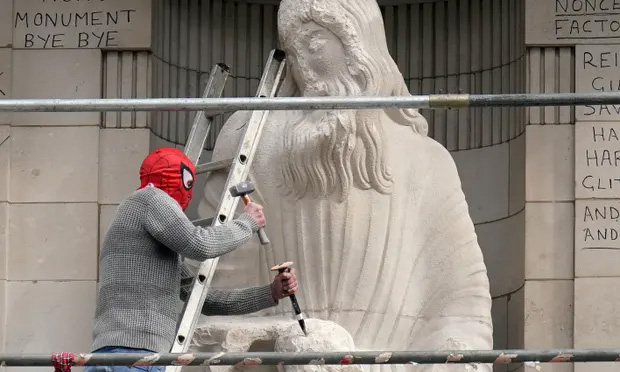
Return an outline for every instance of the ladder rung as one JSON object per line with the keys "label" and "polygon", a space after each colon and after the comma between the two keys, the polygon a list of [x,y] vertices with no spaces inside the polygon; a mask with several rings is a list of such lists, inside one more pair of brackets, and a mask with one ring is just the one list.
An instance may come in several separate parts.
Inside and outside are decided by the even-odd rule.
{"label": "ladder rung", "polygon": [[[211,226],[213,223],[214,217],[210,217],[210,218],[201,219],[193,220],[192,223],[196,226],[204,227]],[[241,215],[237,213],[235,213],[233,219],[236,218],[237,218]]]}
{"label": "ladder rung", "polygon": [[191,222],[196,226],[204,227],[212,225],[213,219],[213,217],[210,217],[210,218],[194,220],[194,221]]}
{"label": "ladder rung", "polygon": [[201,164],[196,167],[196,174],[200,174],[219,170],[228,168],[232,165],[233,159],[231,158],[229,159],[225,159],[217,161]]}

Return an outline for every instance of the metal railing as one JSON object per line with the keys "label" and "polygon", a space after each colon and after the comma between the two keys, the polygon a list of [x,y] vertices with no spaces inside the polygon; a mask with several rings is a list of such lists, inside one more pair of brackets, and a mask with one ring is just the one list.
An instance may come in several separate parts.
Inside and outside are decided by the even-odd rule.
{"label": "metal railing", "polygon": [[400,108],[429,109],[446,109],[450,108],[508,106],[516,107],[537,106],[572,106],[612,104],[620,104],[620,91],[611,93],[564,93],[479,95],[459,94],[378,97],[364,96],[295,97],[259,98],[160,98],[138,99],[12,99],[0,100],[0,112],[68,112],[147,111],[207,111],[213,114],[241,110],[314,110],[347,109]]}
{"label": "metal railing", "polygon": [[[74,354],[72,366],[104,365],[109,366],[168,366],[172,365],[193,366],[203,365],[224,366],[289,365],[331,365],[418,364],[500,364],[523,363],[562,363],[585,362],[620,362],[620,349],[602,349],[598,350],[576,349],[526,350],[517,349],[513,350],[469,351],[460,350],[448,351],[380,351],[346,352],[257,352],[235,353],[164,353],[160,354],[130,353],[99,353]],[[0,354],[0,365],[21,367],[42,366],[50,366],[52,358],[52,354]]]}
{"label": "metal railing", "polygon": [[[74,354],[72,366],[90,366],[94,365],[105,366],[197,366],[201,365],[222,366],[292,365],[342,365],[357,364],[361,365],[384,364],[498,364],[525,363],[564,363],[587,362],[620,362],[620,349],[603,349],[599,350],[577,349],[556,350],[502,350],[480,351],[473,350],[433,351],[367,351],[345,352],[280,352],[215,353],[153,354],[138,353],[112,354],[107,353],[95,354]],[[52,354],[0,354],[0,365],[10,367],[32,367],[49,366],[52,360]]]}

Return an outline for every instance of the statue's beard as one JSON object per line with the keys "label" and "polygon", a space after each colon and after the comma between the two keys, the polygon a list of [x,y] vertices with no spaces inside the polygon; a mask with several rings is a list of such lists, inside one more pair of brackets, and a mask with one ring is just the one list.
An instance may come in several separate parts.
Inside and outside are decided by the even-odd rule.
{"label": "statue's beard", "polygon": [[[301,118],[287,125],[283,142],[283,154],[281,168],[284,181],[285,193],[299,199],[308,196],[326,198],[334,195],[341,202],[348,196],[353,186],[363,190],[373,189],[381,193],[391,193],[392,176],[389,168],[386,164],[384,134],[381,126],[382,110],[331,110],[322,115],[303,114]],[[319,90],[326,95],[360,95],[361,90],[350,76],[343,76],[335,81],[327,82],[323,80],[310,85],[313,92]]]}

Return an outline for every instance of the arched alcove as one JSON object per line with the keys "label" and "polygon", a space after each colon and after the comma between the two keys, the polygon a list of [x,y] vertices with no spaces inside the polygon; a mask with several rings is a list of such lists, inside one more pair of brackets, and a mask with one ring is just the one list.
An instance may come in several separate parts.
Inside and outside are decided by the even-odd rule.
{"label": "arched alcove", "polygon": [[[525,90],[525,48],[523,40],[523,0],[388,0],[379,2],[383,13],[388,46],[409,86],[411,94],[455,93],[519,93]],[[155,97],[195,97],[201,94],[213,64],[223,62],[232,68],[231,76],[224,91],[225,97],[254,96],[268,52],[278,46],[277,33],[277,0],[184,0],[171,2],[158,0],[155,7],[153,85]],[[454,110],[422,111],[429,121],[430,135],[451,151],[473,149],[505,143],[521,134],[524,128],[524,110],[516,108],[476,108]],[[153,130],[156,135],[171,142],[184,144],[192,116],[188,113],[160,113],[153,119]],[[212,147],[214,138],[210,138],[206,148]]]}
{"label": "arched alcove", "polygon": [[[526,49],[524,43],[524,0],[387,0],[380,1],[389,49],[407,82],[411,94],[462,93],[482,94],[519,93],[526,91]],[[457,165],[488,270],[494,302],[493,313],[496,331],[495,348],[506,347],[508,299],[524,285],[525,211],[525,139],[526,109],[501,107],[446,110],[420,110],[429,122],[429,135],[449,149]],[[213,63],[224,62],[233,70],[224,91],[224,97],[254,96],[269,51],[278,46],[277,33],[277,0],[184,0],[174,1],[156,0],[154,15],[153,72],[153,97],[197,97],[201,95]],[[151,130],[156,137],[169,143],[184,144],[193,119],[192,112],[160,112],[151,117]],[[223,115],[214,120],[217,130],[228,115]],[[187,213],[194,214],[198,200],[194,200]],[[213,147],[214,138],[210,138],[205,146],[207,151]],[[205,184],[199,180],[198,188]]]}

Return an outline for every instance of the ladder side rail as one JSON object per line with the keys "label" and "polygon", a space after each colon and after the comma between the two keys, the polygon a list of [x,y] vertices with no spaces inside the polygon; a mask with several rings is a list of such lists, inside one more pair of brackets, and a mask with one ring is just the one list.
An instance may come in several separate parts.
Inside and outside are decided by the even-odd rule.
{"label": "ladder side rail", "polygon": [[[255,111],[249,121],[243,139],[240,144],[235,158],[232,163],[226,186],[223,192],[216,216],[213,220],[213,225],[217,226],[226,222],[236,209],[239,199],[231,196],[228,190],[230,186],[241,182],[247,178],[266,117],[266,111]],[[171,352],[175,353],[187,351],[194,333],[195,327],[208,292],[208,288],[212,280],[218,258],[201,263],[195,279],[172,346]],[[275,95],[282,79],[284,67],[284,52],[275,49],[271,53],[256,96],[271,97]],[[179,367],[168,367],[167,372],[178,371]]]}
{"label": "ladder side rail", "polygon": [[[207,116],[203,110],[197,112],[195,119],[188,136],[184,150],[185,155],[197,166],[209,133],[212,123],[212,118]],[[228,77],[230,73],[230,68],[226,65],[222,63],[217,63],[212,69],[206,86],[203,94],[203,98],[219,98],[222,94]]]}
{"label": "ladder side rail", "polygon": [[[198,164],[204,145],[209,134],[212,123],[212,118],[207,116],[203,110],[197,112],[196,116],[194,120],[184,148],[184,154],[196,165]],[[204,98],[217,98],[221,97],[228,77],[230,73],[230,69],[226,64],[218,63],[212,67],[209,77],[202,96]],[[183,304],[183,313],[188,304]],[[203,220],[202,223],[207,222]]]}

